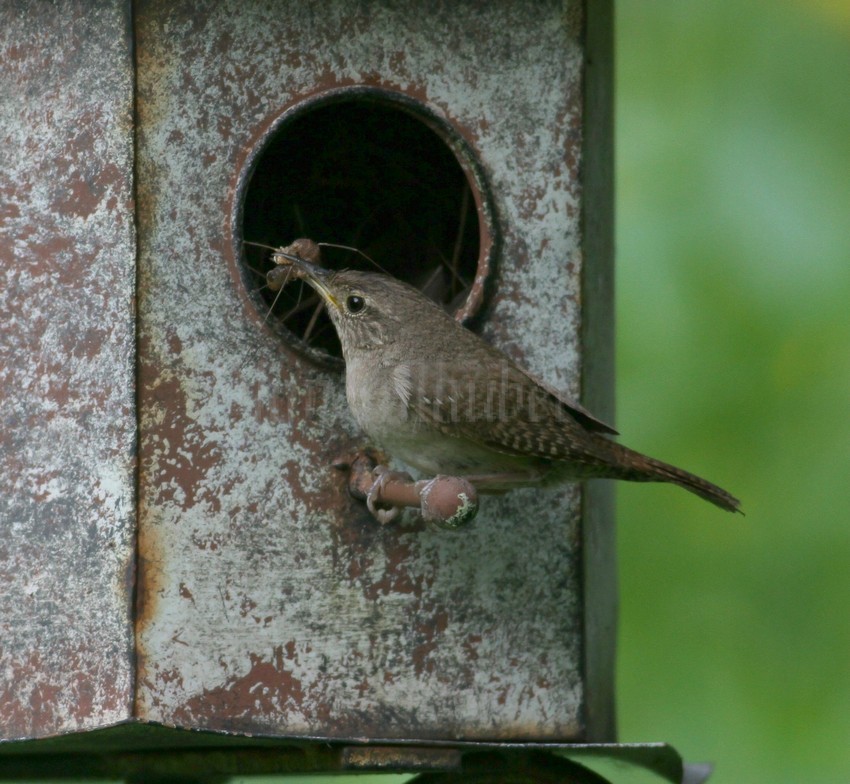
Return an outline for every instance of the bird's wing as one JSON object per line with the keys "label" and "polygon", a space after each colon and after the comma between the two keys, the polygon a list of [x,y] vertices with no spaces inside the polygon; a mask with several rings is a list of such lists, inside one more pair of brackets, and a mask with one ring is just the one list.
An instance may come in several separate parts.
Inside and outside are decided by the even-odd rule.
{"label": "bird's wing", "polygon": [[504,361],[494,374],[492,365],[483,367],[455,362],[436,361],[409,364],[406,374],[409,384],[407,398],[408,405],[417,416],[448,436],[470,440],[504,453],[560,460],[582,460],[592,456],[596,439],[589,436],[588,430],[613,431],[572,404],[568,405],[544,386],[539,384],[511,362]]}
{"label": "bird's wing", "polygon": [[614,435],[619,435],[617,430],[602,420],[598,418],[582,406],[566,397],[560,392],[550,385],[523,369],[516,368],[544,390],[570,414],[589,430]]}

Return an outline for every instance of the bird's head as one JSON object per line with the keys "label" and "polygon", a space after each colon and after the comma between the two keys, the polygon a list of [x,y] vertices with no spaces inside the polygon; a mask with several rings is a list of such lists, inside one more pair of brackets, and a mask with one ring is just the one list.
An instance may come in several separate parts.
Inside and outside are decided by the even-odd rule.
{"label": "bird's head", "polygon": [[402,334],[428,333],[428,322],[437,319],[452,319],[443,310],[415,288],[388,275],[350,270],[328,270],[299,256],[277,252],[272,256],[277,265],[266,276],[272,287],[280,287],[284,278],[291,276],[307,282],[321,297],[340,338],[344,357],[348,359],[353,353],[381,349],[398,341]]}

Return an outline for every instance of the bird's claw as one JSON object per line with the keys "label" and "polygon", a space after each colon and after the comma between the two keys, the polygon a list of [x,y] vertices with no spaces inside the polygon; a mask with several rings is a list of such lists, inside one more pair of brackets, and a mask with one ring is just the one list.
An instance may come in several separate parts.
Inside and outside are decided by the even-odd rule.
{"label": "bird's claw", "polygon": [[391,505],[383,501],[384,488],[388,482],[413,482],[412,476],[405,472],[393,471],[382,465],[377,465],[372,473],[375,480],[366,495],[366,501],[367,507],[375,519],[382,525],[387,525],[396,521],[401,514],[403,506]]}

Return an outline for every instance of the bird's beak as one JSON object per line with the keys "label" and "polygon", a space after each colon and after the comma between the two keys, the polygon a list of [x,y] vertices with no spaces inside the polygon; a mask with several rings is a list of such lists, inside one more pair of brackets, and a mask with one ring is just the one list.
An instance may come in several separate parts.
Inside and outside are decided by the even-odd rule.
{"label": "bird's beak", "polygon": [[272,259],[277,266],[267,273],[267,282],[272,290],[281,288],[284,284],[284,279],[291,275],[306,281],[322,298],[328,304],[340,310],[340,304],[332,292],[329,284],[332,272],[308,261],[298,255],[288,252],[290,248],[282,248],[272,253]]}

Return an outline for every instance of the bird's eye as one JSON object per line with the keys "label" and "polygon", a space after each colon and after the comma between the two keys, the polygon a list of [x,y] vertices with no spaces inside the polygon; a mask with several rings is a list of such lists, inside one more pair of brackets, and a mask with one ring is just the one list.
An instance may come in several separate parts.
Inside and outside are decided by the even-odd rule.
{"label": "bird's eye", "polygon": [[350,295],[346,301],[346,308],[350,313],[354,314],[358,313],[364,309],[366,303],[363,297],[355,295]]}

